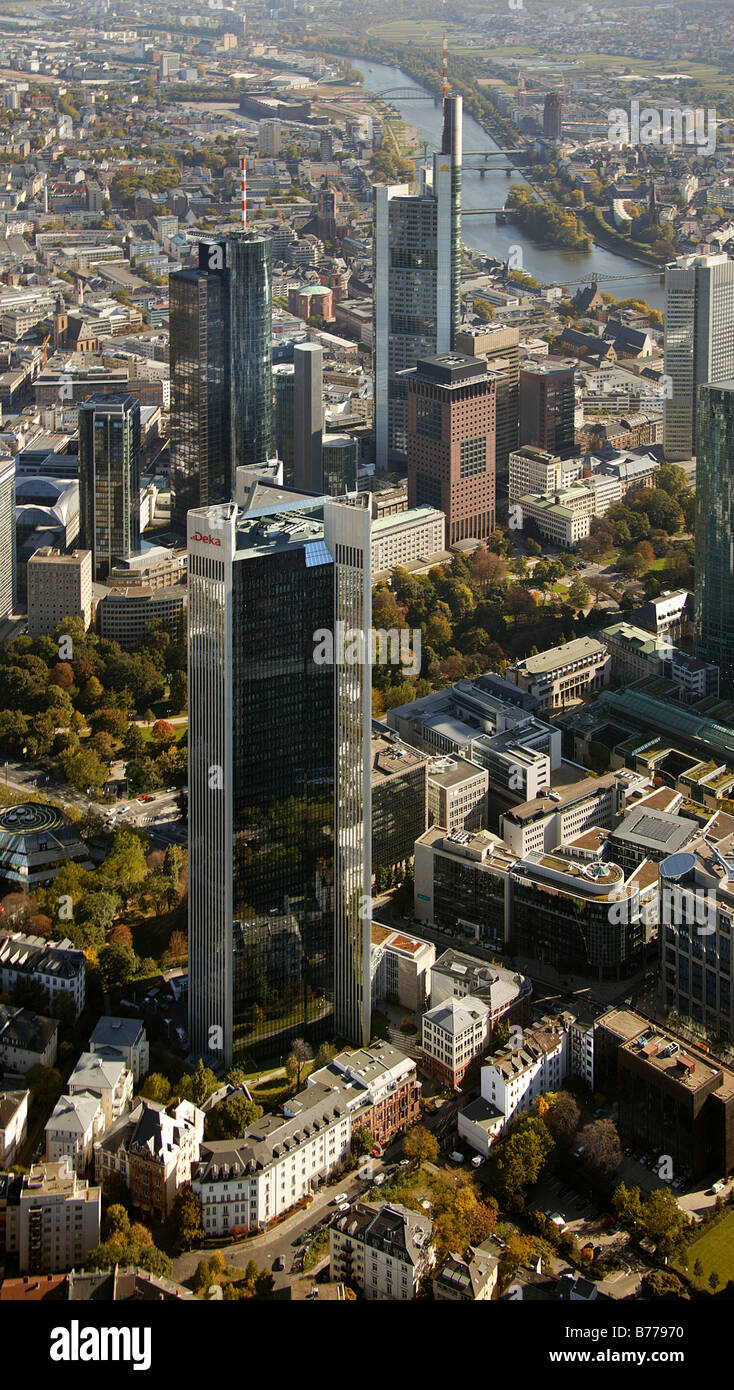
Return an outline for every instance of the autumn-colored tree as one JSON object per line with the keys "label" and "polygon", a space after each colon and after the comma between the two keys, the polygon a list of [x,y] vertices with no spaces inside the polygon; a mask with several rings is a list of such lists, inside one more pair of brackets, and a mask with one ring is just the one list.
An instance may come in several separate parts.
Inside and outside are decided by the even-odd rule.
{"label": "autumn-colored tree", "polygon": [[169,746],[175,741],[175,728],[171,723],[162,719],[158,719],[153,725],[151,732],[151,742],[156,745],[159,749]]}
{"label": "autumn-colored tree", "polygon": [[186,935],[178,929],[171,933],[169,940],[167,953],[171,961],[177,961],[186,959],[188,952],[188,944]]}
{"label": "autumn-colored tree", "polygon": [[112,927],[109,938],[111,942],[118,943],[133,948],[133,937],[131,929],[125,923],[119,923]]}
{"label": "autumn-colored tree", "polygon": [[419,1164],[426,1162],[435,1162],[439,1154],[439,1144],[435,1136],[424,1125],[416,1125],[408,1131],[403,1144],[403,1156]]}
{"label": "autumn-colored tree", "polygon": [[67,662],[58,662],[52,668],[49,674],[49,682],[63,689],[69,689],[74,683],[74,672],[72,666]]}

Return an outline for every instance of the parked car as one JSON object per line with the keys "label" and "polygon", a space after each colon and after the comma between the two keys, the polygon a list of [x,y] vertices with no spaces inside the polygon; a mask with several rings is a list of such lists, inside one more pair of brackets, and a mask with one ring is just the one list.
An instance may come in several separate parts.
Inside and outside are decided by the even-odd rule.
{"label": "parked car", "polygon": [[274,1271],[279,1272],[285,1270],[285,1261],[283,1256],[279,1254],[275,1259],[272,1267]]}
{"label": "parked car", "polygon": [[451,1161],[457,1164],[464,1164],[464,1154],[456,1150],[451,1152],[450,1157]]}
{"label": "parked car", "polygon": [[348,1198],[348,1194],[343,1192],[337,1194],[332,1200],[332,1205],[338,1206],[343,1203],[347,1202]]}
{"label": "parked car", "polygon": [[477,1154],[472,1158],[471,1162],[472,1166],[476,1168],[480,1166],[484,1161],[483,1155]]}

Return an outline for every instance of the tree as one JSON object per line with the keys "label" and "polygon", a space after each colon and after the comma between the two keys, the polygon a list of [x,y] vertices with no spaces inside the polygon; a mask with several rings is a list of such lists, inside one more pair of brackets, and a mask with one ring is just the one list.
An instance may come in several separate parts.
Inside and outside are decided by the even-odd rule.
{"label": "tree", "polygon": [[243,1137],[251,1124],[263,1116],[263,1108],[240,1092],[228,1097],[210,1110],[207,1116],[207,1138],[212,1139],[234,1139]]}
{"label": "tree", "polygon": [[300,1089],[303,1068],[313,1057],[313,1052],[309,1044],[302,1038],[295,1038],[291,1046],[291,1050],[286,1062],[286,1073],[291,1084],[295,1084],[296,1090]]}
{"label": "tree", "polygon": [[176,1088],[181,1099],[187,1099],[197,1106],[201,1106],[206,1099],[218,1088],[219,1083],[215,1074],[210,1068],[204,1066],[203,1061],[199,1058],[194,1072],[180,1077]]}
{"label": "tree", "polygon": [[536,1183],[553,1148],[553,1139],[545,1122],[538,1117],[530,1115],[524,1117],[515,1124],[502,1144],[495,1149],[492,1164],[493,1180],[499,1192],[507,1199],[517,1199],[526,1187]]}
{"label": "tree", "polygon": [[579,1135],[579,1142],[585,1151],[584,1157],[587,1163],[600,1172],[613,1173],[620,1167],[622,1155],[618,1132],[616,1127],[610,1119],[601,1119],[584,1126]]}
{"label": "tree", "polygon": [[155,722],[151,731],[151,742],[159,751],[175,742],[176,735],[174,727],[167,720],[160,719]]}
{"label": "tree", "polygon": [[106,1216],[102,1226],[102,1235],[103,1241],[124,1237],[129,1234],[131,1225],[128,1213],[125,1207],[120,1204],[113,1204],[108,1208]]}
{"label": "tree", "polygon": [[187,705],[187,677],[185,671],[180,670],[173,673],[170,683],[169,698],[171,709],[175,714],[185,710]]}
{"label": "tree", "polygon": [[560,1091],[553,1096],[548,1110],[544,1117],[545,1122],[554,1139],[565,1144],[569,1143],[577,1131],[581,1113],[580,1109],[574,1097],[568,1091]]}
{"label": "tree", "polygon": [[96,792],[101,789],[106,779],[107,771],[98,754],[92,747],[85,748],[69,749],[60,755],[59,762],[66,781],[77,790],[85,792],[88,785]]}
{"label": "tree", "polygon": [[654,1244],[658,1253],[667,1256],[671,1255],[682,1243],[690,1222],[688,1216],[681,1210],[675,1197],[669,1188],[661,1188],[649,1193],[644,1205],[644,1224],[647,1236]]}
{"label": "tree", "polygon": [[355,1130],[352,1134],[351,1141],[351,1150],[352,1154],[358,1157],[364,1156],[370,1152],[374,1144],[373,1136],[367,1126],[363,1125]]}
{"label": "tree", "polygon": [[134,724],[130,724],[127,728],[123,740],[123,753],[128,760],[140,758],[144,753],[146,748],[146,742],[138,726]]}
{"label": "tree", "polygon": [[39,1105],[46,1107],[56,1100],[61,1089],[62,1080],[60,1072],[55,1068],[36,1064],[25,1073],[25,1084],[30,1090],[34,1100],[38,1101]]}
{"label": "tree", "polygon": [[164,1105],[168,1103],[171,1093],[171,1085],[167,1078],[159,1073],[150,1073],[145,1080],[139,1091],[141,1097]]}
{"label": "tree", "polygon": [[440,1255],[452,1250],[465,1250],[468,1246],[479,1245],[489,1237],[494,1229],[497,1217],[497,1203],[492,1199],[488,1202],[480,1201],[473,1187],[451,1183],[446,1193],[448,1200],[444,1200],[444,1193],[440,1188],[434,1199],[434,1222],[432,1238]]}
{"label": "tree", "polygon": [[[188,953],[188,943],[186,935],[182,932],[177,930],[172,932],[170,937],[166,954],[170,962],[184,961],[187,957]],[[170,880],[167,880],[170,889]]]}
{"label": "tree", "polygon": [[478,317],[487,322],[493,321],[495,317],[495,312],[494,308],[490,302],[481,296],[474,298],[473,302],[474,306],[474,312]]}
{"label": "tree", "polygon": [[434,1134],[422,1125],[416,1125],[408,1131],[403,1144],[403,1151],[404,1157],[419,1165],[426,1162],[436,1162],[439,1154],[439,1144]]}
{"label": "tree", "polygon": [[199,1260],[193,1279],[193,1290],[197,1293],[203,1293],[210,1287],[212,1280],[209,1265],[204,1258]]}
{"label": "tree", "polygon": [[191,1184],[187,1182],[180,1187],[175,1198],[172,1215],[174,1228],[177,1240],[184,1249],[189,1249],[204,1236],[201,1201],[197,1194],[193,1191]]}
{"label": "tree", "polygon": [[108,990],[122,986],[134,975],[138,964],[137,957],[133,949],[126,945],[110,942],[100,950],[98,958],[104,990]]}
{"label": "tree", "polygon": [[576,576],[572,581],[568,589],[568,597],[569,601],[573,607],[578,609],[585,608],[589,601],[589,591],[585,584]]}
{"label": "tree", "polygon": [[683,1297],[684,1289],[680,1279],[670,1270],[656,1270],[647,1272],[642,1278],[640,1286],[640,1293],[644,1298],[668,1300],[679,1299]]}
{"label": "tree", "polygon": [[92,736],[90,744],[101,760],[110,763],[115,756],[116,749],[114,740],[110,734],[101,730]]}

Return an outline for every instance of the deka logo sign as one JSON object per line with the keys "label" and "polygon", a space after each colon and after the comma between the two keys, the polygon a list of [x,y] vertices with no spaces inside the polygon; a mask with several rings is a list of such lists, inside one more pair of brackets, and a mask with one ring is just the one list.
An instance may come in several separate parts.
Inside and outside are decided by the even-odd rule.
{"label": "deka logo sign", "polygon": [[216,546],[221,548],[221,538],[216,538],[208,534],[197,532],[192,533],[191,540],[194,541]]}

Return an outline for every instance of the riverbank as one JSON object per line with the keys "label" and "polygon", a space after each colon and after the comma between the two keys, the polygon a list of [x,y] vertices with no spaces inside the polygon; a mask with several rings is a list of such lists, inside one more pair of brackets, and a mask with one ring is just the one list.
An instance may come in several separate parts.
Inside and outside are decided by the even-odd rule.
{"label": "riverbank", "polygon": [[637,243],[612,228],[605,220],[601,209],[596,206],[589,206],[580,211],[580,216],[595,242],[613,251],[618,251],[630,260],[663,272],[666,262],[644,247],[642,243]]}

